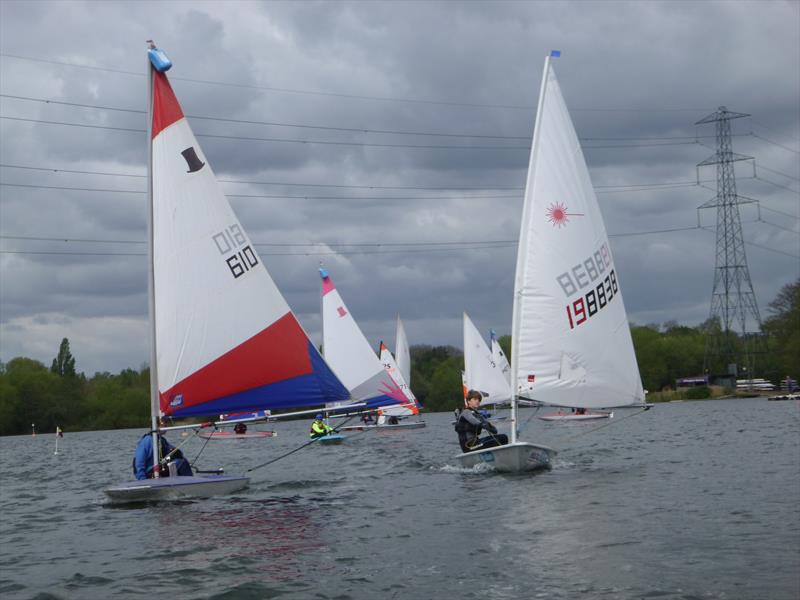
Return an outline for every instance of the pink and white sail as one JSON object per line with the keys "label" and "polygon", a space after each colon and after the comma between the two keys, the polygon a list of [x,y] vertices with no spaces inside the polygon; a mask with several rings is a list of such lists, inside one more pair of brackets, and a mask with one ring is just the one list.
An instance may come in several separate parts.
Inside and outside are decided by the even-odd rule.
{"label": "pink and white sail", "polygon": [[323,351],[326,360],[338,377],[347,388],[355,400],[367,403],[369,407],[406,403],[408,397],[383,366],[345,304],[326,270],[321,268],[320,273],[322,280]]}

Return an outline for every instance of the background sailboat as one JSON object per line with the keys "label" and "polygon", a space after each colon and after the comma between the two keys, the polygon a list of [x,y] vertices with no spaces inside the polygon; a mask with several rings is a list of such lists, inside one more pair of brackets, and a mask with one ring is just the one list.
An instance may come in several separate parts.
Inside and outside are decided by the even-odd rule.
{"label": "background sailboat", "polygon": [[397,366],[404,381],[410,387],[412,382],[411,379],[411,367],[410,348],[405,330],[398,313],[396,323],[396,333],[395,356]]}
{"label": "background sailboat", "polygon": [[580,145],[548,56],[545,61],[525,191],[516,270],[513,312],[511,376],[512,396],[511,443],[505,446],[459,455],[462,464],[468,466],[488,461],[501,471],[519,471],[548,467],[554,452],[551,448],[517,441],[518,418],[517,403],[520,398],[558,406],[594,408],[643,405],[644,397],[617,275],[603,221]]}
{"label": "background sailboat", "polygon": [[[306,335],[274,283],[221,190],[164,73],[171,65],[163,52],[152,47],[148,53],[150,61],[149,142],[149,253],[150,257],[149,302],[151,330],[151,425],[154,448],[159,448],[157,433],[194,426],[161,427],[159,420],[165,417],[207,416],[225,413],[313,406],[349,400],[349,392],[335,376]],[[201,496],[234,491],[248,485],[247,476],[158,477],[159,452],[153,452],[155,479],[130,482],[104,490],[115,501]]]}
{"label": "background sailboat", "polygon": [[511,388],[491,350],[465,311],[463,318],[465,381],[468,390],[473,389],[481,392],[483,399],[481,403],[482,406],[492,405],[501,402],[509,402],[511,398]]}
{"label": "background sailboat", "polygon": [[345,304],[326,269],[320,268],[322,288],[323,351],[327,362],[350,392],[353,399],[366,404],[369,408],[406,403],[406,395],[383,366]]}

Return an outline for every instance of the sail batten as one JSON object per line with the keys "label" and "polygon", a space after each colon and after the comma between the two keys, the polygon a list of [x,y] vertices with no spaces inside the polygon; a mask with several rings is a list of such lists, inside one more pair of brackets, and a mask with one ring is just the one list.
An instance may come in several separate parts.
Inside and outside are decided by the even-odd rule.
{"label": "sail batten", "polygon": [[596,408],[641,404],[644,397],[616,269],[602,217],[579,141],[548,56],[545,63],[526,187],[515,283],[511,386],[515,396],[557,406]]}

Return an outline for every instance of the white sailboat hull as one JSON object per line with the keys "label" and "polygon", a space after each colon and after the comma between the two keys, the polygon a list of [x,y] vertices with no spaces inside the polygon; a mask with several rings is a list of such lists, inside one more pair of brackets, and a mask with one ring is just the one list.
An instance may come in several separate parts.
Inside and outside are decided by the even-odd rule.
{"label": "white sailboat hull", "polygon": [[340,431],[360,431],[373,429],[392,430],[403,429],[405,430],[422,428],[426,427],[426,423],[423,421],[393,424],[385,424],[357,425],[347,426],[340,428]]}
{"label": "white sailboat hull", "polygon": [[459,454],[455,457],[463,467],[471,468],[481,464],[488,464],[496,471],[514,473],[547,469],[551,468],[551,460],[557,453],[554,449],[544,446],[523,442],[519,442],[472,452]]}
{"label": "white sailboat hull", "polygon": [[227,494],[240,490],[248,486],[250,478],[244,476],[213,475],[209,476],[183,476],[131,481],[103,490],[113,503],[142,502],[153,501],[174,500],[186,498],[201,498]]}
{"label": "white sailboat hull", "polygon": [[547,421],[588,421],[593,420],[613,418],[614,412],[593,412],[591,413],[580,414],[568,413],[557,413],[538,416],[539,419]]}

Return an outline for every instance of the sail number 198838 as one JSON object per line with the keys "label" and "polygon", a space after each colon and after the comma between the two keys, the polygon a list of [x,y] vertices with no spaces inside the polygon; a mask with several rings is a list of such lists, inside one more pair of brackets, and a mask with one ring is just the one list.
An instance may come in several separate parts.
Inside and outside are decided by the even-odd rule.
{"label": "sail number 198838", "polygon": [[[600,248],[585,260],[555,278],[567,297],[572,298],[579,290],[582,294],[577,298],[569,301],[565,307],[568,321],[571,329],[585,322],[608,304],[618,292],[618,286],[610,254],[605,242]],[[589,288],[585,293],[582,291]]]}

